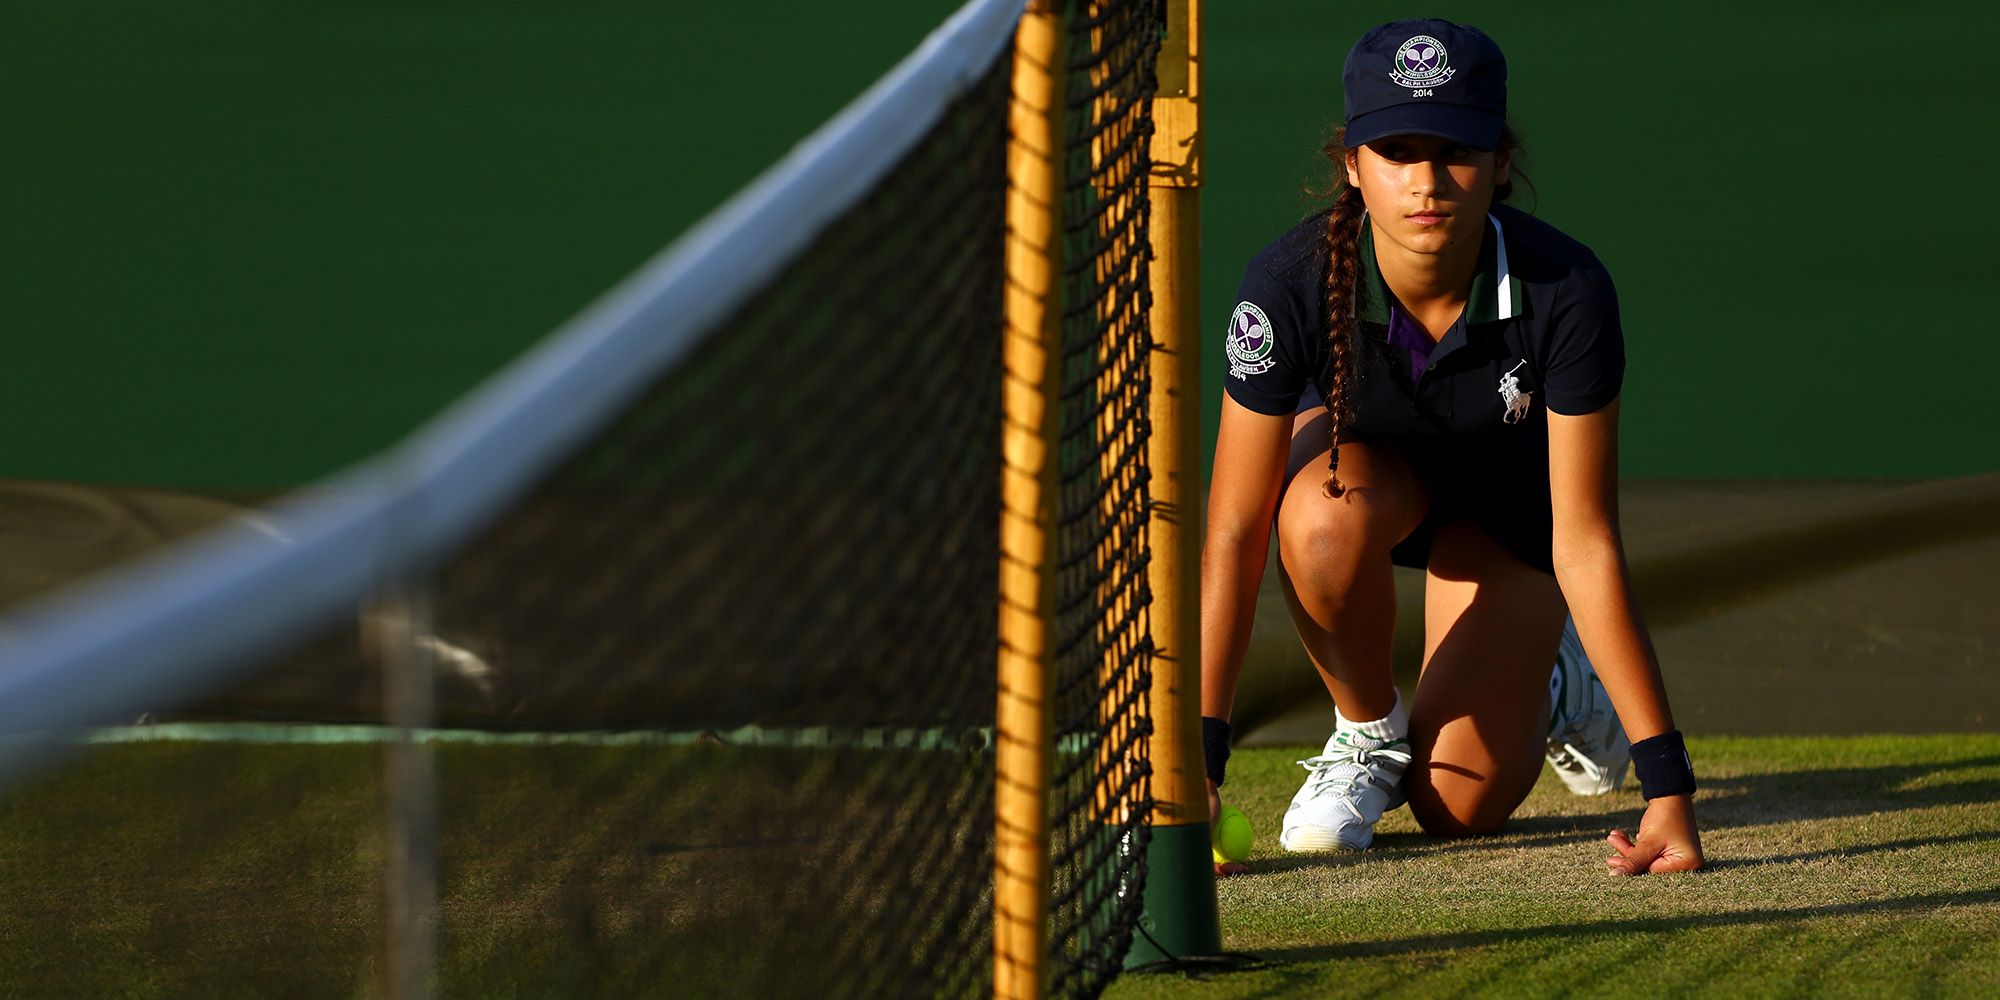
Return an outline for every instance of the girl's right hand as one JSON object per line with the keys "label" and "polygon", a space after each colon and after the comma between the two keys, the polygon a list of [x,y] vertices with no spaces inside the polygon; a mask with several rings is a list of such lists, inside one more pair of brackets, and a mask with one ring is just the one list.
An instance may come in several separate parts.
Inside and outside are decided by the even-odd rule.
{"label": "girl's right hand", "polygon": [[[1211,830],[1216,818],[1220,816],[1221,804],[1218,787],[1211,779],[1207,784],[1208,800]],[[1244,874],[1249,871],[1247,864],[1239,862],[1216,862],[1214,866],[1216,877],[1223,877]]]}
{"label": "girl's right hand", "polygon": [[1694,871],[1704,866],[1705,860],[1693,814],[1691,795],[1662,796],[1649,801],[1640,823],[1636,842],[1620,829],[1611,830],[1606,840],[1617,853],[1606,860],[1610,874],[1626,876]]}

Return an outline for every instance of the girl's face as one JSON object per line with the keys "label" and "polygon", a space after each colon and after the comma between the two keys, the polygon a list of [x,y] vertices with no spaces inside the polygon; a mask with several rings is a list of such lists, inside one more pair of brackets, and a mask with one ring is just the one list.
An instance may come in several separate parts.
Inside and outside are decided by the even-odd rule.
{"label": "girl's face", "polygon": [[1439,254],[1480,237],[1498,185],[1509,181],[1509,162],[1498,154],[1473,150],[1445,138],[1423,135],[1388,136],[1347,152],[1346,170],[1348,183],[1359,189],[1375,229],[1406,250],[1421,254]]}

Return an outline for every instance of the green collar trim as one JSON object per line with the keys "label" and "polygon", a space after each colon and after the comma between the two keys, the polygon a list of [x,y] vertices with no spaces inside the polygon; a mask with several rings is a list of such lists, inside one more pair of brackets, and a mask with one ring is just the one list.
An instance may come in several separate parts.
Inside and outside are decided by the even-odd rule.
{"label": "green collar trim", "polygon": [[[1520,317],[1526,313],[1520,282],[1511,274],[1504,231],[1498,219],[1488,214],[1493,238],[1483,241],[1479,261],[1473,275],[1464,317],[1468,324],[1488,323]],[[1372,228],[1364,214],[1357,244],[1360,286],[1365,292],[1361,306],[1360,321],[1385,326],[1389,323],[1388,304],[1392,298],[1381,276],[1373,245]]]}

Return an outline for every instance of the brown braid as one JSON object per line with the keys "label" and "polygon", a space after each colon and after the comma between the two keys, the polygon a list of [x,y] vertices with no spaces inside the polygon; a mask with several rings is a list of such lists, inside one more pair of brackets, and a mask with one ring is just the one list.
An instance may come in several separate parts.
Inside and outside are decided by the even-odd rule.
{"label": "brown braid", "polygon": [[[1358,238],[1365,208],[1360,191],[1346,184],[1345,127],[1338,128],[1321,149],[1334,167],[1333,193],[1335,198],[1326,229],[1328,256],[1326,302],[1331,360],[1325,404],[1330,417],[1330,448],[1328,472],[1322,490],[1324,496],[1339,499],[1346,491],[1337,474],[1341,437],[1353,414],[1353,402],[1348,399],[1359,335]],[[1518,135],[1510,125],[1505,128],[1495,152],[1513,161],[1513,176],[1525,181]],[[1505,202],[1514,193],[1513,181],[1495,187],[1494,202]]]}
{"label": "brown braid", "polygon": [[1360,190],[1345,185],[1343,172],[1338,196],[1329,217],[1326,235],[1329,262],[1326,285],[1326,310],[1328,319],[1331,357],[1330,380],[1325,401],[1331,424],[1329,467],[1322,491],[1328,498],[1339,498],[1346,492],[1337,475],[1339,451],[1342,435],[1353,409],[1347,396],[1358,334],[1358,238],[1364,207]]}

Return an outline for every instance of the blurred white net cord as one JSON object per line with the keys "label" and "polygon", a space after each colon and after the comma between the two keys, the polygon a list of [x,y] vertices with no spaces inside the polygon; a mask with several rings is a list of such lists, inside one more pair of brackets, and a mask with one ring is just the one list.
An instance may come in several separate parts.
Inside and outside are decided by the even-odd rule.
{"label": "blurred white net cord", "polygon": [[971,0],[875,85],[739,194],[538,346],[393,450],[272,506],[258,523],[228,525],[0,618],[0,782],[12,778],[62,741],[47,737],[187,701],[232,680],[299,634],[352,613],[378,589],[415,577],[473,535],[679,359],[749,294],[765,284],[909,151],[1009,41],[1024,0]]}

